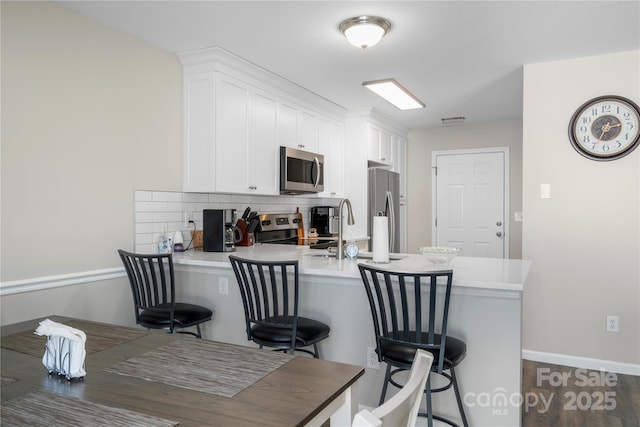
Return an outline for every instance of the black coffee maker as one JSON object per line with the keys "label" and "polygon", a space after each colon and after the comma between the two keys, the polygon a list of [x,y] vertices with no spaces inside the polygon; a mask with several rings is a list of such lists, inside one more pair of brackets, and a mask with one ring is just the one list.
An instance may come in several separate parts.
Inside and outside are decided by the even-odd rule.
{"label": "black coffee maker", "polygon": [[338,208],[330,206],[317,206],[311,208],[311,227],[316,229],[320,237],[330,237],[338,235]]}
{"label": "black coffee maker", "polygon": [[203,212],[203,251],[212,252],[231,252],[236,250],[235,243],[242,240],[241,231],[236,226],[237,214],[235,209],[205,209]]}

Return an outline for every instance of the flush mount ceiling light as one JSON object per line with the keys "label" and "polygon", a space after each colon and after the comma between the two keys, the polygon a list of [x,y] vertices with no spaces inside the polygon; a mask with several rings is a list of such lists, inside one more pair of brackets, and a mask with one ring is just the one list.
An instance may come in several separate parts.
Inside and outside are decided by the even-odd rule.
{"label": "flush mount ceiling light", "polygon": [[340,30],[351,44],[364,50],[365,49],[378,43],[389,30],[391,26],[390,22],[383,18],[363,15],[344,20],[339,26]]}
{"label": "flush mount ceiling light", "polygon": [[364,82],[363,85],[386,100],[401,110],[407,110],[411,109],[424,108],[425,104],[394,79],[383,79],[374,81]]}

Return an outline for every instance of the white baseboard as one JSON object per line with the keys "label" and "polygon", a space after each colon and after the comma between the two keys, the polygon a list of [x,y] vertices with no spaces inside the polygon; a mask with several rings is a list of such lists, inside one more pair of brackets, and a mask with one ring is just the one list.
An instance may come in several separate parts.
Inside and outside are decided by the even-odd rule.
{"label": "white baseboard", "polygon": [[613,361],[589,358],[584,357],[560,354],[542,352],[524,349],[522,352],[522,358],[528,360],[545,363],[602,371],[629,375],[640,376],[640,365]]}

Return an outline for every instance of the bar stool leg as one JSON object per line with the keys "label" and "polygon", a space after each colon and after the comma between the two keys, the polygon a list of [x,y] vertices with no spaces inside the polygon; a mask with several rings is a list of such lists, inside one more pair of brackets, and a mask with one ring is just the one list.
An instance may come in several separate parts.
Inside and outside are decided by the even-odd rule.
{"label": "bar stool leg", "polygon": [[452,380],[453,386],[455,393],[459,410],[464,427],[468,427],[468,423],[461,398],[454,367],[452,366],[450,369]]}
{"label": "bar stool leg", "polygon": [[427,407],[427,411],[428,425],[429,427],[433,427],[433,418],[431,389],[430,380],[430,375],[427,380],[425,391]]}
{"label": "bar stool leg", "polygon": [[384,382],[383,387],[379,401],[379,406],[383,404],[384,402],[389,381],[390,381],[390,377],[391,365],[387,363],[387,367]]}

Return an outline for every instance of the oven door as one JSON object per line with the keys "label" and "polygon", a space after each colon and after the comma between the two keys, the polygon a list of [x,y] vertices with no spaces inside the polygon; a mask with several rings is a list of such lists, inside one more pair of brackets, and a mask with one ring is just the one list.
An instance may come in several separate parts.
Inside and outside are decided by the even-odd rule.
{"label": "oven door", "polygon": [[280,194],[287,194],[317,193],[324,191],[324,156],[319,154],[308,152],[287,147],[280,147]]}

